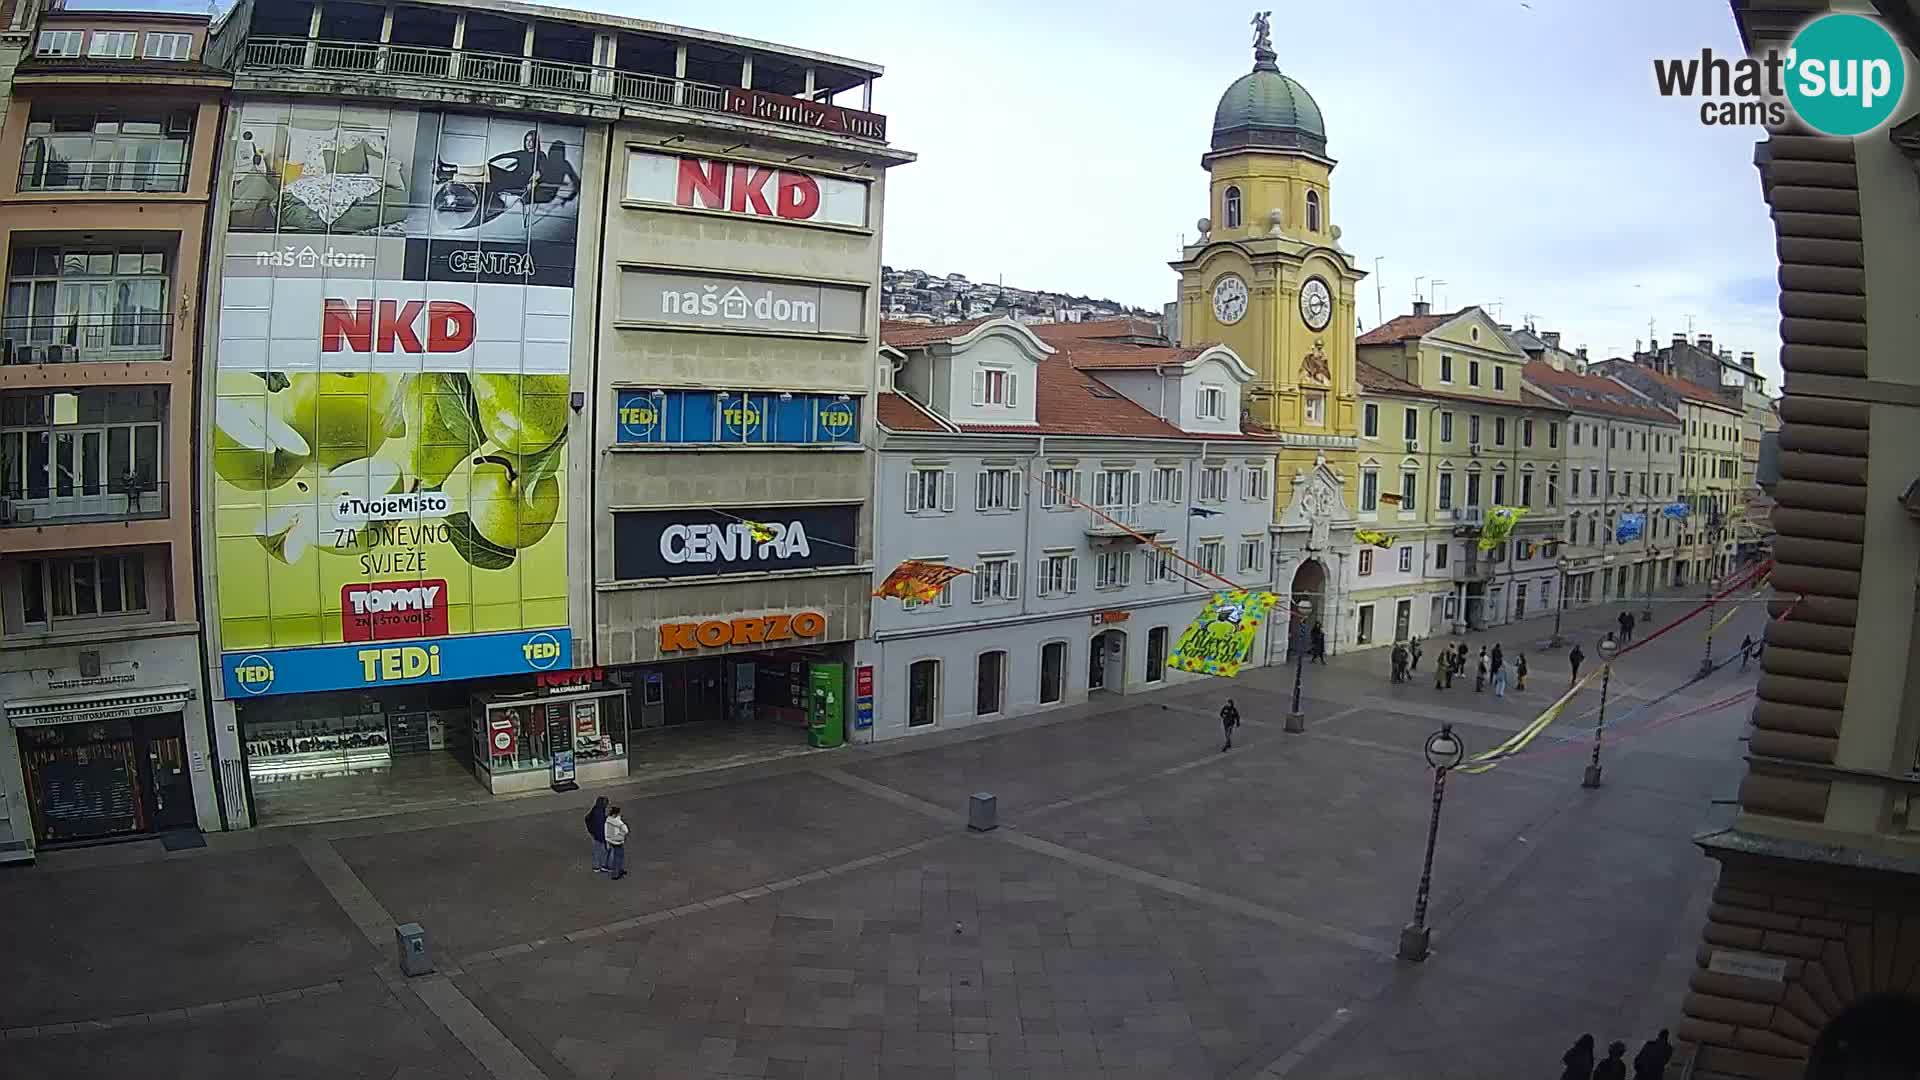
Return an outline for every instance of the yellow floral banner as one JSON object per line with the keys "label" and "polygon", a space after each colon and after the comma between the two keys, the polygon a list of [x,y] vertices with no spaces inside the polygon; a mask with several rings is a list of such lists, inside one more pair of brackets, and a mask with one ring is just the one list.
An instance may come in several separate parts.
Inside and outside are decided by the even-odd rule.
{"label": "yellow floral banner", "polygon": [[1494,506],[1487,513],[1478,544],[1479,550],[1490,551],[1508,538],[1519,519],[1529,512],[1528,507]]}
{"label": "yellow floral banner", "polygon": [[1262,621],[1280,599],[1275,593],[1232,590],[1216,593],[1176,641],[1167,659],[1168,666],[1181,670],[1228,678],[1235,677],[1247,660]]}

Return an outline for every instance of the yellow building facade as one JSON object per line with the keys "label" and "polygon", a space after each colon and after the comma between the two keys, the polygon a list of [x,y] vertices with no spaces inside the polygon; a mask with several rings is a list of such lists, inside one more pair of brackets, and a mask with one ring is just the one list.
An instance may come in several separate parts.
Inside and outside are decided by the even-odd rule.
{"label": "yellow building facade", "polygon": [[1351,576],[1359,393],[1353,336],[1355,287],[1363,274],[1339,244],[1340,229],[1332,223],[1331,159],[1326,153],[1326,129],[1318,106],[1302,86],[1279,71],[1263,17],[1256,20],[1255,67],[1228,87],[1216,109],[1210,150],[1201,161],[1209,176],[1207,215],[1199,221],[1199,236],[1171,266],[1180,274],[1178,326],[1183,347],[1226,344],[1256,372],[1243,398],[1249,422],[1278,435],[1276,507],[1273,541],[1277,586],[1292,593],[1304,618],[1322,623],[1330,644],[1354,640],[1354,607],[1342,601]]}

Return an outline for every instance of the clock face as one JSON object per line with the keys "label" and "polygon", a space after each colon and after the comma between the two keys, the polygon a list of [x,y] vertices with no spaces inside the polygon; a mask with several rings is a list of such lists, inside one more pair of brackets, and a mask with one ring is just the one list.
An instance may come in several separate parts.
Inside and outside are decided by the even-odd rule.
{"label": "clock face", "polygon": [[1311,277],[1302,285],[1299,299],[1301,315],[1309,328],[1315,331],[1323,330],[1329,323],[1332,313],[1332,302],[1329,288],[1326,282],[1318,277]]}
{"label": "clock face", "polygon": [[1246,315],[1249,293],[1246,285],[1240,277],[1228,273],[1217,279],[1213,289],[1213,309],[1217,319],[1223,324],[1232,325],[1240,321]]}

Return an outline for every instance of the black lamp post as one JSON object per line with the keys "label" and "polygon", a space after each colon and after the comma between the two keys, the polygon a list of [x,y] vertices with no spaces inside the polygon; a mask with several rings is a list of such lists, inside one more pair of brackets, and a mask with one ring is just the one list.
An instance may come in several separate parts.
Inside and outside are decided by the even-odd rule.
{"label": "black lamp post", "polygon": [[[1712,648],[1716,609],[1715,599],[1710,595],[1707,611],[1707,627],[1703,657],[1696,679],[1704,679],[1711,675],[1714,669]],[[1710,584],[1710,589],[1716,586]]]}
{"label": "black lamp post", "polygon": [[1610,685],[1611,661],[1619,649],[1618,643],[1610,633],[1595,646],[1603,662],[1601,694],[1595,727],[1591,760],[1583,775],[1582,787],[1595,789],[1601,785],[1602,768],[1600,761],[1602,742]]}
{"label": "black lamp post", "polygon": [[1556,566],[1560,573],[1559,582],[1559,594],[1556,599],[1554,631],[1548,647],[1555,649],[1564,647],[1567,643],[1561,631],[1562,614],[1567,604],[1566,590],[1567,580],[1568,560],[1564,556],[1556,560]]}
{"label": "black lamp post", "polygon": [[1299,614],[1298,629],[1293,646],[1296,671],[1293,687],[1291,709],[1284,720],[1284,730],[1293,733],[1305,732],[1305,719],[1302,709],[1303,674],[1310,640],[1310,621],[1314,605],[1311,601],[1301,600],[1293,604]]}
{"label": "black lamp post", "polygon": [[1450,724],[1443,723],[1441,729],[1429,737],[1424,748],[1425,756],[1435,772],[1429,828],[1422,871],[1417,890],[1413,921],[1402,929],[1397,954],[1399,959],[1414,962],[1424,961],[1430,953],[1430,929],[1426,924],[1431,885],[1431,875],[1446,773],[1459,764],[1464,755],[1464,745],[1452,732]]}

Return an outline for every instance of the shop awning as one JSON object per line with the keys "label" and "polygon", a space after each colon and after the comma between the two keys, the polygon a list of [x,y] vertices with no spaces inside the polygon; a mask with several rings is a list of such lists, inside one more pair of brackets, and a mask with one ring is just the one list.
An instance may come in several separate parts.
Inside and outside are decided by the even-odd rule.
{"label": "shop awning", "polygon": [[68,696],[19,699],[4,702],[6,721],[15,728],[34,727],[56,724],[97,722],[177,712],[197,694],[192,687],[181,685],[138,689],[126,689]]}

